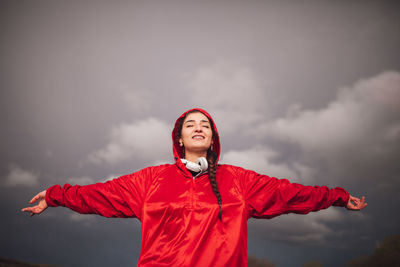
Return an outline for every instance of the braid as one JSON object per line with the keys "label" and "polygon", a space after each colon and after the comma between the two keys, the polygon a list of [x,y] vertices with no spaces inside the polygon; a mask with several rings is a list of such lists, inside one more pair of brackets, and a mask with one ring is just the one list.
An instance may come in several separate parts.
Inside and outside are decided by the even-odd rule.
{"label": "braid", "polygon": [[209,177],[212,188],[213,191],[216,196],[218,202],[219,208],[219,219],[222,220],[222,202],[221,195],[219,191],[216,179],[216,168],[215,163],[217,159],[217,154],[213,151],[210,148],[207,152],[207,156]]}

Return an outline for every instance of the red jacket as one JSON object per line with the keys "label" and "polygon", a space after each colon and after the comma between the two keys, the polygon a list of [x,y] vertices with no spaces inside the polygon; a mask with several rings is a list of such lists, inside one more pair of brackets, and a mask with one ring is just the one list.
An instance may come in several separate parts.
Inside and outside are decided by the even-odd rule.
{"label": "red jacket", "polygon": [[[261,218],[270,218],[290,212],[303,214],[327,208],[333,205],[345,206],[349,197],[348,192],[341,188],[330,189],[326,187],[308,186],[292,183],[285,179],[278,179],[230,165],[217,165],[217,180],[222,199],[222,221],[218,219],[219,207],[216,197],[212,190],[207,173],[193,179],[192,175],[181,162],[182,152],[177,140],[173,140],[173,152],[177,163],[150,167],[141,170],[104,183],[100,183],[84,186],[66,184],[61,188],[58,184],[47,189],[46,200],[49,206],[64,206],[81,213],[93,213],[108,217],[137,217],[142,223],[142,238],[141,251],[138,266],[247,266],[247,221],[250,217]],[[213,138],[213,149],[220,155],[220,144],[217,130]],[[215,125],[207,111],[200,110],[208,117],[216,130]],[[178,130],[176,122],[173,134]]]}

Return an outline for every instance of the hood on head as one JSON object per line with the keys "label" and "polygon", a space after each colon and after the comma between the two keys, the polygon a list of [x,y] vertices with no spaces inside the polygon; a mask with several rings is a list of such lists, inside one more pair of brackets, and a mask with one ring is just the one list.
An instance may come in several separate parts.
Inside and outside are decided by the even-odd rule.
{"label": "hood on head", "polygon": [[184,113],[176,120],[174,128],[172,132],[173,150],[173,155],[176,161],[179,158],[184,158],[183,148],[179,145],[179,124],[181,119],[185,117],[187,113],[195,111],[198,111],[202,113],[209,119],[214,131],[213,132],[213,139],[212,137],[213,142],[212,147],[214,152],[216,152],[217,156],[217,163],[220,155],[220,144],[219,135],[215,124],[212,118],[205,110],[199,108],[195,108],[189,110]]}

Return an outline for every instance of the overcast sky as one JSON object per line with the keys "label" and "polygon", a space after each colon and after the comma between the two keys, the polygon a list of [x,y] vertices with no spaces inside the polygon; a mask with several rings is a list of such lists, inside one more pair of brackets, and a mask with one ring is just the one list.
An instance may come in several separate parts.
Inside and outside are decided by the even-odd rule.
{"label": "overcast sky", "polygon": [[400,6],[397,1],[72,1],[1,1],[0,5],[1,36],[0,51],[0,123],[1,127],[0,196],[2,214],[0,222],[0,256],[40,263],[50,263],[68,266],[135,266],[140,252],[140,222],[135,219],[107,219],[92,215],[80,215],[64,208],[49,208],[44,214],[31,218],[19,211],[38,192],[54,184],[89,184],[128,174],[145,167],[173,160],[170,134],[176,117],[191,107],[202,107],[212,114],[220,132],[222,146],[221,163],[237,165],[265,174],[309,185],[342,186],[356,196],[366,195],[368,206],[363,212],[352,212],[336,207],[307,215],[287,215],[269,220],[249,220],[249,254],[268,259],[279,266],[298,266],[308,261],[319,260],[327,266],[339,266],[361,254],[369,254],[385,236],[400,232],[399,196],[400,184]]}

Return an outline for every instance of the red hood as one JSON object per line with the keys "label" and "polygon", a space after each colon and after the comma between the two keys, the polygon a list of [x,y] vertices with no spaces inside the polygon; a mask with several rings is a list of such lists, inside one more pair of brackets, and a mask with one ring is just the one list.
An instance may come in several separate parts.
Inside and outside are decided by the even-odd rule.
{"label": "red hood", "polygon": [[212,118],[205,110],[199,108],[195,108],[189,110],[184,113],[176,120],[174,128],[172,132],[173,148],[173,154],[176,161],[178,158],[182,158],[184,157],[183,153],[182,148],[179,144],[179,141],[177,137],[178,136],[179,120],[184,117],[188,112],[195,111],[195,110],[200,112],[204,114],[210,121],[214,130],[212,147],[214,152],[216,152],[218,156],[217,159],[217,163],[220,155],[220,146],[219,135],[215,124]]}

